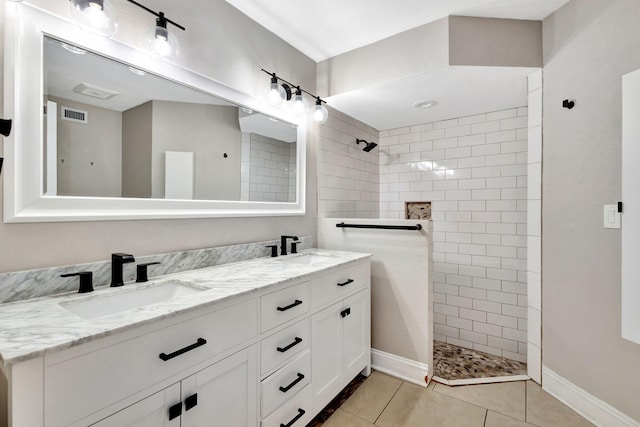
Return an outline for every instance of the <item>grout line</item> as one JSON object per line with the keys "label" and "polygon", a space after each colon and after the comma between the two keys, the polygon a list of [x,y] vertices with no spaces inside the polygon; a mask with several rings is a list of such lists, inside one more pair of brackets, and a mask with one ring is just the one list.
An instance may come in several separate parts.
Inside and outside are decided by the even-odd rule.
{"label": "grout line", "polygon": [[488,416],[488,409],[485,409],[485,416],[483,424],[483,427],[486,427],[486,424]]}
{"label": "grout line", "polygon": [[386,410],[390,403],[398,392],[399,390],[405,382],[406,381],[402,381],[400,384],[400,385],[393,394],[383,409],[380,413],[376,418],[373,423],[374,424],[376,423],[382,414]]}

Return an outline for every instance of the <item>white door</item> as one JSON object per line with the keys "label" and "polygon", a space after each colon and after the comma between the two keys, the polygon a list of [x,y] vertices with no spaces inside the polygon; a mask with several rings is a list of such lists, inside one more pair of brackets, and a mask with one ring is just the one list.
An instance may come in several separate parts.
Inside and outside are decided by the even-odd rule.
{"label": "white door", "polygon": [[180,398],[180,383],[177,383],[126,408],[91,426],[94,427],[181,427],[181,422],[179,414],[170,419],[169,408],[175,405],[181,405]]}
{"label": "white door", "polygon": [[257,387],[258,383],[257,372],[257,350],[255,345],[233,355],[209,367],[182,381],[182,400],[184,404],[181,427],[256,427],[258,422],[257,407]]}
{"label": "white door", "polygon": [[324,402],[326,398],[330,398],[335,388],[339,386],[342,373],[343,351],[342,347],[343,333],[341,312],[343,306],[341,302],[317,313],[311,317],[312,350],[312,374],[311,378],[313,395],[311,400],[315,403]]}
{"label": "white door", "polygon": [[343,356],[344,372],[349,378],[353,377],[365,367],[369,362],[368,358],[370,345],[369,328],[367,327],[369,319],[369,290],[364,290],[344,300],[344,306],[343,310],[349,310],[343,320],[344,336],[344,352]]}
{"label": "white door", "polygon": [[46,178],[45,195],[53,196],[57,195],[57,103],[52,101],[47,101],[46,112],[47,110],[46,119]]}

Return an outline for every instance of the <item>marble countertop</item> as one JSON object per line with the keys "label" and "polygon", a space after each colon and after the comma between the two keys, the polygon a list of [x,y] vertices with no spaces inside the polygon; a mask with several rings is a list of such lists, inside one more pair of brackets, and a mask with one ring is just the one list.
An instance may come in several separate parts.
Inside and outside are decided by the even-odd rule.
{"label": "marble countertop", "polygon": [[[141,326],[244,295],[262,290],[269,287],[303,278],[311,274],[368,258],[370,254],[312,249],[288,257],[262,258],[177,273],[153,278],[147,284],[128,283],[118,288],[102,287],[91,293],[84,294],[70,293],[10,303],[0,304],[0,363],[4,367],[52,352],[58,351],[116,333]],[[204,289],[200,292],[165,301],[139,307],[92,319],[85,319],[63,308],[63,304],[86,299],[99,299],[162,283],[175,280]],[[306,254],[317,255],[310,264],[302,261]],[[296,263],[294,258],[300,258],[301,263]]]}

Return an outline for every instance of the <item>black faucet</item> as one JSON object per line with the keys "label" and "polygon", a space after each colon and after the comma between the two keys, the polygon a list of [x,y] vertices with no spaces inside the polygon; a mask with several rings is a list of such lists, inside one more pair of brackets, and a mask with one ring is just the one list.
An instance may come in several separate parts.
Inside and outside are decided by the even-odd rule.
{"label": "black faucet", "polygon": [[86,293],[94,291],[92,282],[93,278],[91,271],[84,271],[82,272],[67,274],[61,274],[60,278],[61,277],[68,277],[79,276],[79,288],[78,293]]}
{"label": "black faucet", "polygon": [[281,255],[287,255],[287,249],[286,242],[287,244],[287,239],[292,239],[292,241],[297,241],[300,239],[296,236],[288,236],[282,235],[281,238]]}
{"label": "black faucet", "polygon": [[133,255],[122,253],[112,253],[112,278],[111,287],[118,287],[124,285],[123,280],[123,264],[135,262]]}

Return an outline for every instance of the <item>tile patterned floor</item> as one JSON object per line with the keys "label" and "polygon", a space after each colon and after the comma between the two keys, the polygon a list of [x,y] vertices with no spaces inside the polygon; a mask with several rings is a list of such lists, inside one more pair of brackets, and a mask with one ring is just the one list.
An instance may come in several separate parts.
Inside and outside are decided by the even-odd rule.
{"label": "tile patterned floor", "polygon": [[426,426],[451,427],[593,427],[593,425],[541,389],[538,385],[530,381],[450,387],[432,382],[427,389],[378,372],[373,372],[367,380],[358,379],[359,386],[353,385],[348,392],[352,392],[349,398],[341,397],[336,400],[342,403],[332,409],[330,416],[315,420],[308,426],[339,427],[422,427]]}
{"label": "tile patterned floor", "polygon": [[527,365],[524,363],[461,347],[438,341],[434,341],[434,363],[435,375],[446,380],[453,380],[497,377],[502,376],[527,375]]}

